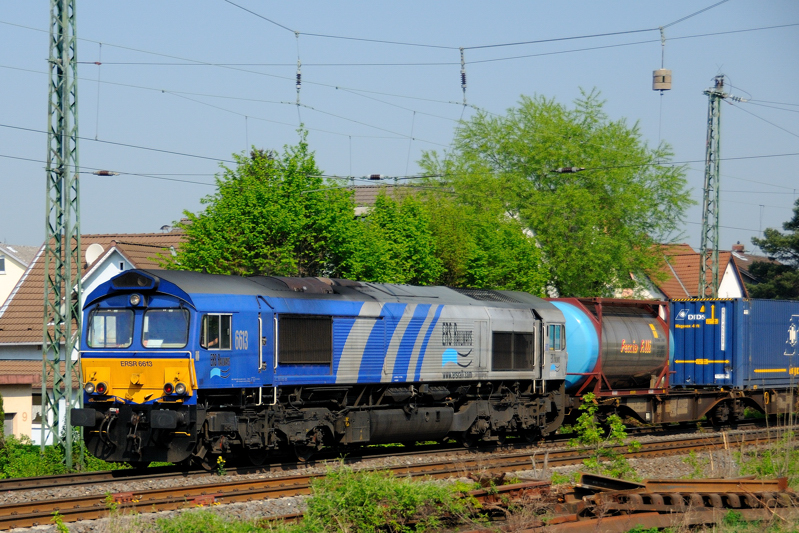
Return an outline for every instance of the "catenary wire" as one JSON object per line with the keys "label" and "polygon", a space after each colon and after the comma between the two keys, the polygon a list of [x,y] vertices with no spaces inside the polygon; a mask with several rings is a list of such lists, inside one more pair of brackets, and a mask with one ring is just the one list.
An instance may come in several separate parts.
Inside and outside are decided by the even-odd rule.
{"label": "catenary wire", "polygon": [[795,133],[758,115],[749,111],[738,105],[725,99],[724,101],[730,105],[746,113],[751,115],[756,118],[781,130],[795,137],[799,138],[799,134]]}
{"label": "catenary wire", "polygon": [[[187,157],[235,164],[237,161],[221,158],[214,158],[200,155],[155,148],[129,144],[105,140],[96,140],[90,137],[77,136],[79,140],[137,149]],[[4,124],[0,124],[0,127],[43,134],[49,134],[46,131]]]}

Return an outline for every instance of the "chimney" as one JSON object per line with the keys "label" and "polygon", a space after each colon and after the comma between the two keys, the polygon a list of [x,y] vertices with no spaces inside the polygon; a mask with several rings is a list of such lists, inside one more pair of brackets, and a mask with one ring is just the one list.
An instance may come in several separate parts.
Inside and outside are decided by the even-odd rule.
{"label": "chimney", "polygon": [[736,244],[732,245],[732,248],[731,248],[733,252],[744,253],[744,245],[740,244],[739,240]]}

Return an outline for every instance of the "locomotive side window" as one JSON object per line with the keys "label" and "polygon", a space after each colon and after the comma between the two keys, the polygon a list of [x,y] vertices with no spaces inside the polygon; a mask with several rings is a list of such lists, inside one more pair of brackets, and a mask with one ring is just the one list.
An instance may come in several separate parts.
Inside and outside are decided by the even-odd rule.
{"label": "locomotive side window", "polygon": [[187,345],[189,320],[189,312],[185,309],[150,309],[145,312],[143,323],[142,344],[148,348],[182,348]]}
{"label": "locomotive side window", "polygon": [[278,330],[278,361],[282,364],[313,364],[328,365],[332,364],[332,317],[326,316],[309,316],[283,315],[279,317]]}
{"label": "locomotive side window", "polygon": [[126,309],[94,309],[89,316],[88,338],[86,343],[93,348],[126,348],[131,345],[133,336],[134,314],[132,310]]}
{"label": "locomotive side window", "polygon": [[231,350],[231,326],[232,316],[219,314],[207,314],[203,316],[200,335],[200,343],[203,348],[218,350]]}
{"label": "locomotive side window", "polygon": [[566,346],[565,325],[548,325],[548,344],[550,350],[563,350]]}
{"label": "locomotive side window", "polygon": [[533,368],[534,364],[534,333],[500,332],[493,332],[492,368],[496,371],[529,370]]}

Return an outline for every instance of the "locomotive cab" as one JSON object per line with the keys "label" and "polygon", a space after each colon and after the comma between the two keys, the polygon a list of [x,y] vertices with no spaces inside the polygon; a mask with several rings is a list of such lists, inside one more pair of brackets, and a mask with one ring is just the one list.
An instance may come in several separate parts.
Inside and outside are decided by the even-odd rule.
{"label": "locomotive cab", "polygon": [[[190,334],[195,310],[189,297],[163,287],[157,277],[131,271],[116,277],[102,286],[90,296],[84,308],[86,328],[82,340],[80,364],[83,381],[83,409],[73,409],[70,413],[72,424],[86,428],[86,444],[94,456],[111,461],[126,461],[134,464],[155,461],[181,462],[193,451],[197,416],[197,382],[195,364],[190,347]],[[161,441],[164,446],[153,446]]]}

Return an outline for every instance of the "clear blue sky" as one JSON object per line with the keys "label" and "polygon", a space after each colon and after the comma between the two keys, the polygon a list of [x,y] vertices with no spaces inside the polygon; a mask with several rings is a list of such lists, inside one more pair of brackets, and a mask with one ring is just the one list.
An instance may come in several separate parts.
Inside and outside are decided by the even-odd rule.
{"label": "clear blue sky", "polygon": [[[687,178],[698,205],[689,211],[683,240],[698,249],[708,101],[703,93],[717,73],[728,75],[731,93],[754,101],[722,107],[721,248],[727,249],[737,241],[748,245],[761,228],[783,226],[799,193],[799,8],[797,0],[731,0],[678,23],[681,18],[713,5],[717,1],[425,2],[274,2],[206,0],[191,2],[106,2],[77,0],[80,142],[82,233],[151,232],[182,217],[182,210],[198,211],[201,198],[214,191],[213,177],[222,162],[251,145],[274,150],[296,142],[300,117],[309,131],[309,141],[325,174],[413,176],[422,150],[446,150],[459,117],[470,118],[475,109],[462,106],[459,47],[466,47],[467,103],[500,114],[524,95],[540,94],[570,104],[583,88],[601,90],[609,116],[637,123],[646,142],[653,146],[661,139],[673,145],[676,162],[690,162]],[[44,238],[45,173],[49,37],[49,2],[0,0],[0,240],[10,244],[39,245]],[[666,26],[665,67],[673,70],[673,89],[662,96],[651,89],[651,72],[661,66],[660,26]],[[482,48],[471,47],[616,33],[620,35]],[[298,55],[303,65],[299,114],[295,83]],[[112,178],[91,175],[96,168],[123,173]],[[373,41],[420,44],[414,46]]]}

